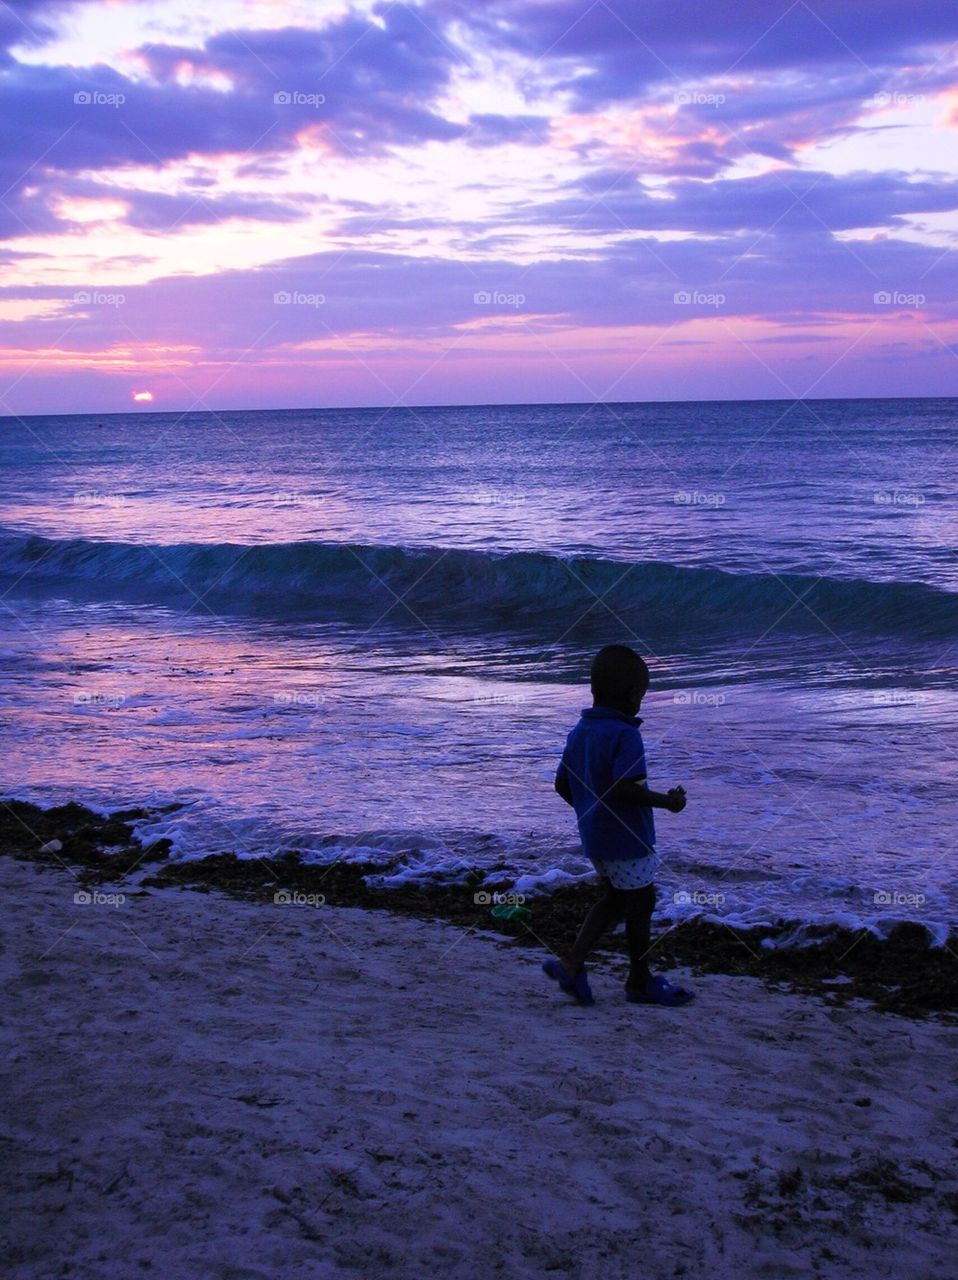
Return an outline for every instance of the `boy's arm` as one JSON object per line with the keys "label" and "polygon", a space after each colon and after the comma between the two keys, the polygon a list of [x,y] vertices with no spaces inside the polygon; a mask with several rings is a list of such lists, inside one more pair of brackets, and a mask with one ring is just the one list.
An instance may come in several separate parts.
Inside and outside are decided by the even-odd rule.
{"label": "boy's arm", "polygon": [[560,762],[556,774],[554,784],[555,790],[568,805],[573,805],[573,800],[567,772],[564,763]]}
{"label": "boy's arm", "polygon": [[627,778],[615,783],[609,795],[617,801],[642,807],[663,808],[677,813],[684,809],[686,802],[685,788],[679,786],[670,789],[666,794],[652,791],[644,780]]}

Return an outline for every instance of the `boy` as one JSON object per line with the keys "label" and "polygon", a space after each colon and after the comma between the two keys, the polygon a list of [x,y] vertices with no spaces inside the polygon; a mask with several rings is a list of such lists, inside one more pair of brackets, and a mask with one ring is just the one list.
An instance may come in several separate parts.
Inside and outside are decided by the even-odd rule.
{"label": "boy", "polygon": [[554,782],[557,793],[575,809],[583,850],[600,874],[603,894],[589,912],[569,953],[543,963],[543,970],[582,1004],[594,1003],[583,962],[604,933],[625,918],[631,966],[626,985],[627,1001],[675,1007],[689,1003],[695,994],[651,974],[648,965],[651,919],[656,899],[654,875],[659,863],[655,850],[654,807],[680,813],[687,803],[683,786],[672,787],[665,795],[648,789],[644,750],[637,713],[651,680],[647,666],[638,653],[623,645],[608,645],[599,652],[591,666],[592,707],[583,710],[579,722],[569,735]]}

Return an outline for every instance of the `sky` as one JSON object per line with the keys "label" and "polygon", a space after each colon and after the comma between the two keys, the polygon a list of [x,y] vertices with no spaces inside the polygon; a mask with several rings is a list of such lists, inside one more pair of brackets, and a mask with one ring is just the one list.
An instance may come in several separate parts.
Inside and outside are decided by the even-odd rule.
{"label": "sky", "polygon": [[0,5],[0,415],[285,407],[958,395],[958,7],[953,0],[689,0],[356,3],[208,0],[203,4],[20,0]]}

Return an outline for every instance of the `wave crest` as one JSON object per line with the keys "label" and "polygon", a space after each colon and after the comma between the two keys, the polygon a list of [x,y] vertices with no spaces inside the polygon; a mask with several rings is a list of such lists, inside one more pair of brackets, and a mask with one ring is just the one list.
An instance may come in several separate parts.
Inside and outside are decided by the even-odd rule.
{"label": "wave crest", "polygon": [[3,531],[0,535],[0,573],[35,590],[50,591],[74,583],[106,599],[116,594],[165,602],[215,601],[218,607],[252,608],[281,616],[291,613],[348,616],[387,611],[430,620],[468,618],[477,626],[485,620],[531,624],[541,616],[607,623],[610,609],[639,630],[657,634],[753,630],[760,624],[798,633],[823,630],[936,638],[958,635],[958,595],[920,583],[848,580],[789,573],[745,573],[651,561],[633,563],[523,551],[495,552],[469,549],[313,542],[244,545],[231,543],[142,544],[80,539],[55,539]]}

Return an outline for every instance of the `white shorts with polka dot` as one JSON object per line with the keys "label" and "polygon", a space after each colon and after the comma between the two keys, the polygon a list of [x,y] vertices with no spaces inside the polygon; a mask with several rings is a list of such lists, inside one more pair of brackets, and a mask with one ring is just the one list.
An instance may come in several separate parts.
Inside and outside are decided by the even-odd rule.
{"label": "white shorts with polka dot", "polygon": [[600,875],[607,878],[615,888],[626,890],[642,888],[652,883],[661,861],[655,852],[635,859],[590,859]]}

